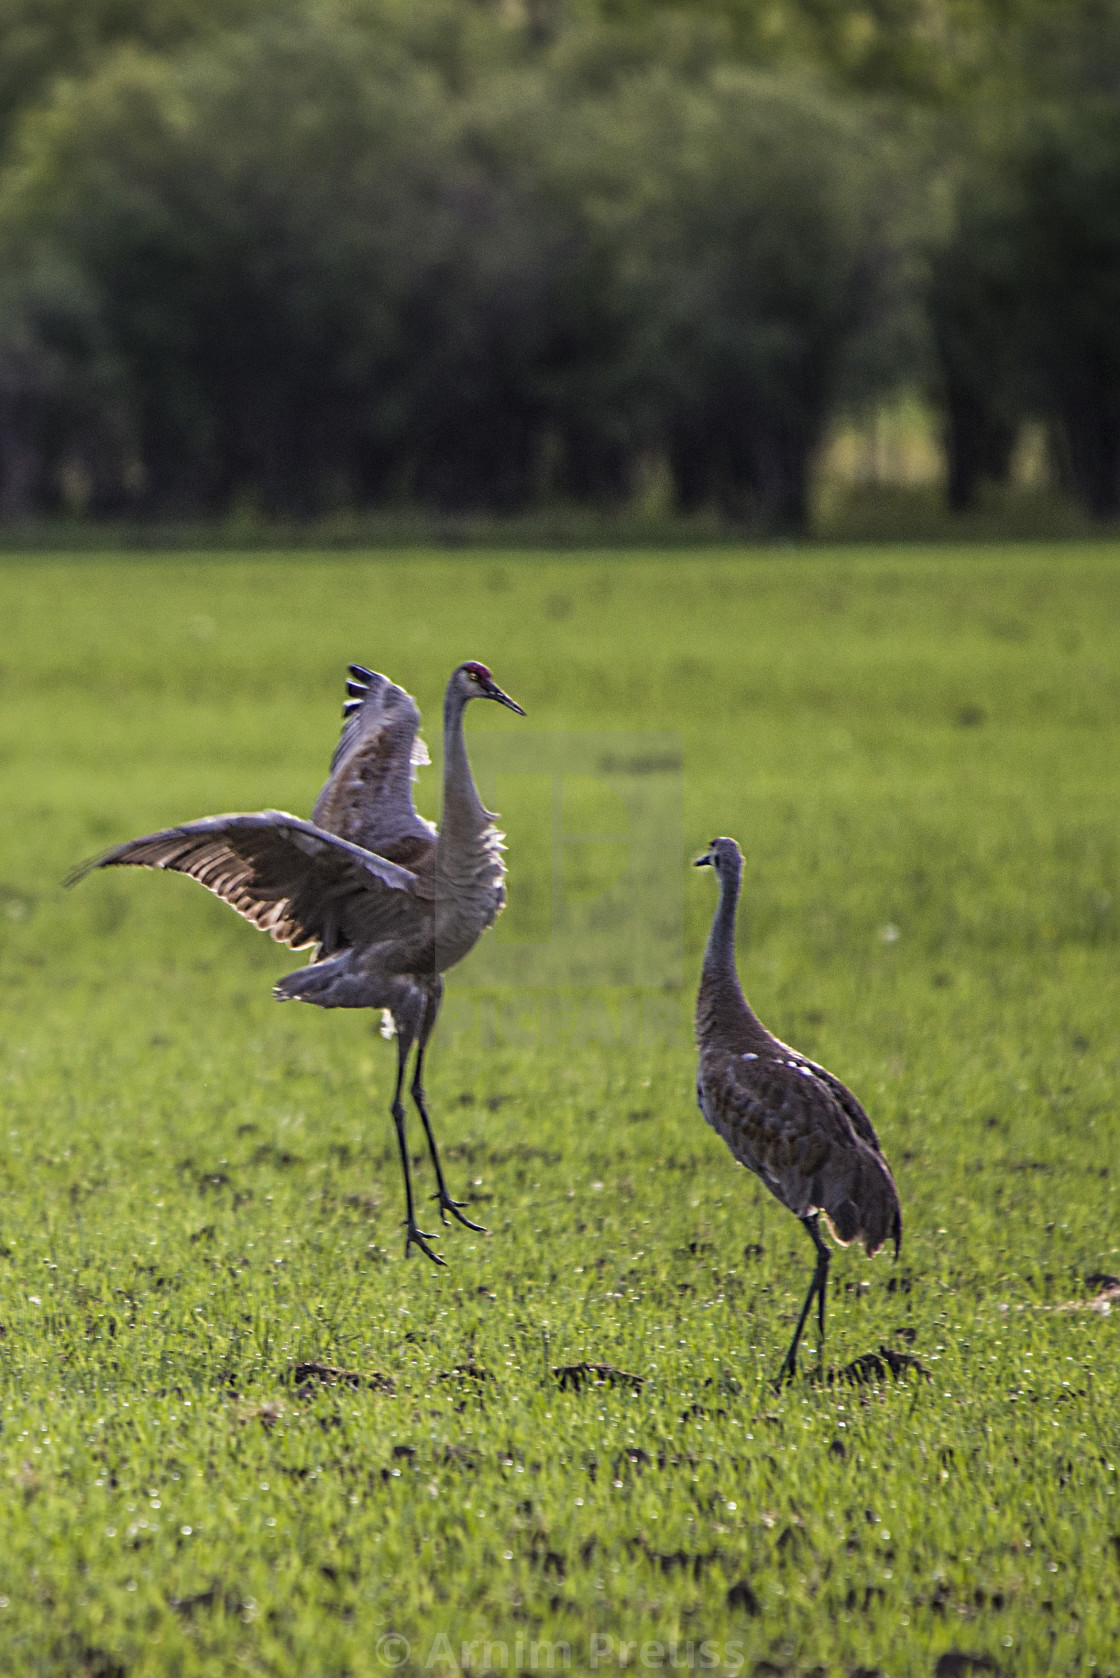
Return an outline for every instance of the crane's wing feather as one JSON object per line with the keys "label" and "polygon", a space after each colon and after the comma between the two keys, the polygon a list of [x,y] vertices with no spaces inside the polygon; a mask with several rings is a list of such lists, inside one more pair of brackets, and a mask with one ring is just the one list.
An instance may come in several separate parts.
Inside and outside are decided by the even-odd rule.
{"label": "crane's wing feather", "polygon": [[824,1066],[793,1049],[776,1037],[777,1049],[795,1066],[806,1066],[828,1090],[858,1138],[881,1155],[883,1150],[873,1125],[860,1104],[847,1086]]}
{"label": "crane's wing feather", "polygon": [[429,889],[411,871],[283,811],[209,817],[129,841],[78,867],[66,882],[71,885],[96,868],[131,865],[170,870],[192,876],[277,941],[296,949],[317,945],[324,956],[348,944],[370,942],[388,935],[416,916],[417,900],[429,897]]}
{"label": "crane's wing feather", "polygon": [[809,1068],[816,1077],[827,1087],[860,1139],[881,1155],[883,1151],[878,1137],[871,1120],[854,1094],[836,1077],[824,1067],[789,1049],[789,1056]]}
{"label": "crane's wing feather", "polygon": [[412,786],[417,766],[429,762],[427,750],[419,735],[420,713],[412,697],[385,676],[351,664],[343,715],[346,720],[331,763],[331,773],[314,806],[313,821],[320,827],[378,854],[396,857],[412,866],[419,863],[434,844],[435,829],[418,815],[413,802]]}
{"label": "crane's wing feather", "polygon": [[[872,1128],[859,1103],[834,1076],[775,1040],[772,1052],[726,1053],[702,1080],[701,1109],[739,1158],[799,1217],[815,1207],[826,1214],[837,1238],[844,1243],[859,1238],[872,1254],[888,1239],[901,1241],[901,1217],[895,1185]],[[851,1108],[862,1118],[862,1126],[853,1116]]]}

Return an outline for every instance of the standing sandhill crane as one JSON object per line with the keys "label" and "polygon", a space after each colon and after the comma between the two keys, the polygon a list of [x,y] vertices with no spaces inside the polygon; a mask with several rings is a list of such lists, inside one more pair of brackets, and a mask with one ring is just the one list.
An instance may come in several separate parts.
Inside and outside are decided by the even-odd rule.
{"label": "standing sandhill crane", "polygon": [[704,959],[695,1019],[699,1058],[697,1097],[701,1112],[733,1152],[803,1224],[816,1249],[816,1268],[777,1384],[795,1375],[797,1350],[814,1297],[818,1303],[819,1348],[823,1357],[826,1294],[830,1254],[818,1227],[822,1212],[840,1245],[861,1239],[870,1258],[891,1237],[898,1256],[902,1235],[901,1212],[895,1184],[871,1122],[855,1096],[827,1070],[794,1051],[766,1030],[745,1000],[736,968],[734,940],[743,858],[733,838],[716,838],[695,865],[715,868],[721,892]]}
{"label": "standing sandhill crane", "polygon": [[425,1050],[444,994],[441,974],[465,957],[505,904],[502,837],[479,799],[466,753],[462,715],[469,700],[486,697],[524,716],[525,712],[495,683],[486,665],[471,661],[458,666],[449,679],[444,700],[444,772],[442,825],[438,831],[416,813],[411,792],[416,766],[430,760],[418,733],[421,716],[411,696],[384,676],[351,664],[343,731],[310,822],[277,811],[206,818],[127,842],[77,868],[68,884],[99,867],[137,865],[189,874],[278,941],[297,949],[314,947],[310,965],[278,981],[273,995],[323,1006],[380,1009],[389,1014],[397,1035],[398,1067],[392,1110],[404,1175],[407,1211],[406,1258],[413,1243],[434,1263],[444,1264],[416,1223],[402,1092],[409,1052],[418,1045],[410,1092],[422,1119],[434,1168],[442,1222],[450,1212],[463,1226],[481,1232],[447,1191],[426,1104],[422,1075]]}

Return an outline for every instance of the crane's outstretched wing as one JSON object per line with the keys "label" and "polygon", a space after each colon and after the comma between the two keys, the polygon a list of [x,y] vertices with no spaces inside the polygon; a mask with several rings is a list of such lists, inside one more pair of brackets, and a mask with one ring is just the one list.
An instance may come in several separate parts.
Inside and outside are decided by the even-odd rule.
{"label": "crane's outstretched wing", "polygon": [[351,664],[343,713],[346,721],[331,763],[331,773],[315,804],[312,820],[320,827],[377,854],[390,857],[412,868],[421,865],[434,846],[435,829],[417,814],[411,792],[417,766],[429,762],[426,746],[418,735],[421,715],[412,697],[385,676]]}
{"label": "crane's outstretched wing", "polygon": [[284,812],[270,811],[206,818],[126,842],[76,868],[65,883],[72,885],[96,868],[133,865],[179,872],[192,876],[277,941],[299,950],[316,944],[324,957],[347,945],[372,942],[393,932],[415,917],[419,900],[429,897],[429,888],[407,869]]}

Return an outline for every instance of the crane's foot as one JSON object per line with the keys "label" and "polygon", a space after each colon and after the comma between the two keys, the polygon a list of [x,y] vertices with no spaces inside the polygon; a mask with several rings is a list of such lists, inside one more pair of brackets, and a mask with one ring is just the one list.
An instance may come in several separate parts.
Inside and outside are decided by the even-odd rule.
{"label": "crane's foot", "polygon": [[485,1227],[473,1222],[468,1218],[462,1215],[462,1209],[467,1203],[455,1201],[444,1191],[435,1193],[431,1198],[439,1203],[442,1223],[447,1226],[447,1215],[448,1211],[463,1226],[477,1233],[488,1233]]}
{"label": "crane's foot", "polygon": [[437,1266],[446,1266],[446,1261],[427,1244],[437,1238],[433,1235],[422,1231],[411,1220],[407,1225],[405,1256],[407,1260],[412,1246],[416,1245],[423,1254]]}
{"label": "crane's foot", "polygon": [[780,1392],[785,1385],[792,1382],[796,1375],[796,1356],[791,1350],[787,1355],[773,1384],[775,1391]]}

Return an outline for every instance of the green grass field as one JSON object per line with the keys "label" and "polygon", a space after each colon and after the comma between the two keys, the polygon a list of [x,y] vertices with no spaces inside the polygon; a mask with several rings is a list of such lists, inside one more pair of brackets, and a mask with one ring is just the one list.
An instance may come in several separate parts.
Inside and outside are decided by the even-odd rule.
{"label": "green grass field", "polygon": [[[1120,1266],[1116,971],[1120,937],[1120,548],[1091,546],[653,556],[6,560],[0,573],[0,952],[0,1672],[89,1678],[620,1670],[837,1675],[1120,1673],[1120,1316],[1087,1305]],[[345,662],[359,658],[406,684],[432,721],[451,665],[482,657],[530,716],[475,706],[467,722],[477,747],[518,730],[677,730],[683,750],[683,984],[642,999],[616,985],[525,998],[462,976],[432,1049],[429,1091],[447,1168],[491,1233],[445,1232],[446,1270],[402,1257],[402,1193],[388,1108],[394,1057],[369,1016],[276,1006],[270,984],[299,963],[188,881],[135,872],[59,887],[72,863],[118,839],[203,813],[277,806],[308,815],[336,737]],[[739,955],[746,991],[772,1029],[835,1069],[864,1099],[895,1169],[906,1220],[902,1260],[837,1254],[823,1382],[811,1338],[795,1385],[771,1388],[812,1268],[804,1232],[734,1161],[694,1108],[689,1014],[714,888],[687,860],[718,832],[737,835],[748,859]],[[553,864],[540,798],[507,775],[511,901],[502,950],[540,932]],[[917,1357],[929,1373],[853,1386],[838,1371],[881,1344]],[[636,1373],[645,1384],[561,1389],[549,1368],[585,1360]],[[309,1361],[359,1372],[359,1386],[292,1378]],[[590,848],[584,895],[616,865]],[[419,802],[435,815],[439,779],[425,771]]]}

